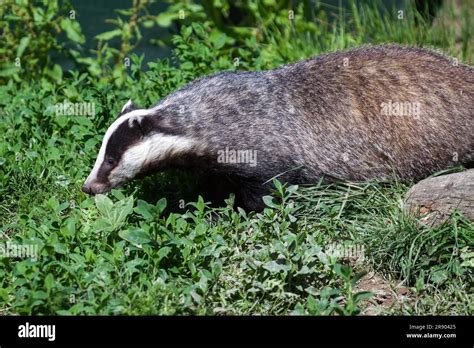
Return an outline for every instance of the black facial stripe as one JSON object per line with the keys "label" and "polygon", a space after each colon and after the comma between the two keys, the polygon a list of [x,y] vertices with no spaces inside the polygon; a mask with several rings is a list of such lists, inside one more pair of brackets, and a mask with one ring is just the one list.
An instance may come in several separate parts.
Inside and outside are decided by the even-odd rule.
{"label": "black facial stripe", "polygon": [[183,127],[182,123],[178,119],[177,115],[173,112],[165,110],[159,110],[156,114],[148,116],[142,120],[142,127],[145,131],[145,133],[149,132],[150,130],[168,135],[182,136],[186,135],[186,127]]}
{"label": "black facial stripe", "polygon": [[[163,118],[157,115],[148,115],[137,118],[124,120],[115,130],[109,138],[106,146],[104,159],[97,173],[97,177],[100,182],[108,182],[108,178],[111,172],[120,162],[123,155],[129,148],[138,143],[144,138],[155,133],[161,133],[165,135],[184,135],[184,131],[178,127],[174,127],[168,122],[164,122]],[[113,159],[113,164],[107,162],[109,158]]]}
{"label": "black facial stripe", "polygon": [[104,161],[101,165],[97,173],[97,181],[101,183],[107,183],[108,181],[108,177],[110,173],[115,167],[110,165],[104,160]]}
{"label": "black facial stripe", "polygon": [[135,123],[133,127],[128,126],[130,121],[126,120],[121,123],[110,137],[106,148],[104,162],[110,157],[114,159],[117,164],[122,156],[128,148],[139,142],[142,138],[142,130]]}
{"label": "black facial stripe", "polygon": [[[99,182],[106,183],[109,181],[109,176],[111,172],[119,163],[123,155],[130,147],[139,142],[142,138],[142,130],[134,123],[134,127],[129,127],[129,120],[124,120],[109,138],[106,146],[105,155],[97,173],[97,179]],[[109,163],[109,159],[113,159],[113,163]]]}

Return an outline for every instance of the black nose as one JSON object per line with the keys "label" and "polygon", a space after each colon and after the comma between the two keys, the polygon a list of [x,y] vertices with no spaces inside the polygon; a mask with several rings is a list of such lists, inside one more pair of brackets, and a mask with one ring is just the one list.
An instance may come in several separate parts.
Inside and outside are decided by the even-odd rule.
{"label": "black nose", "polygon": [[93,193],[92,191],[92,187],[87,185],[83,185],[82,187],[82,191],[87,194],[91,194]]}

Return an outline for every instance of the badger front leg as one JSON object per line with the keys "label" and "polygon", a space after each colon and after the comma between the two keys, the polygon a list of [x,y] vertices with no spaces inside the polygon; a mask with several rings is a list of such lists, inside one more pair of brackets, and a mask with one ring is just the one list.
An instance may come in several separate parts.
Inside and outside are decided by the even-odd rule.
{"label": "badger front leg", "polygon": [[253,182],[241,181],[239,187],[238,191],[236,193],[236,205],[241,207],[247,211],[254,211],[258,212],[263,210],[265,207],[262,197],[271,194],[270,188],[268,184],[258,183]]}
{"label": "badger front leg", "polygon": [[205,190],[203,193],[206,200],[212,202],[212,206],[223,206],[225,198],[226,199],[233,193],[235,196],[235,202],[234,207],[240,207],[247,211],[261,211],[265,206],[262,199],[263,196],[271,193],[267,185],[265,186],[259,183],[238,178],[227,175],[206,173],[204,183]]}

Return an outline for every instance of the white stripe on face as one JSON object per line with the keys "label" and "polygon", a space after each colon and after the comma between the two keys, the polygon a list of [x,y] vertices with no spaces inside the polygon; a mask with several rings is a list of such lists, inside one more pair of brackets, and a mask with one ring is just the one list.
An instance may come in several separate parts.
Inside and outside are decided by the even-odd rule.
{"label": "white stripe on face", "polygon": [[130,179],[133,179],[147,164],[163,160],[171,156],[184,153],[192,149],[196,143],[192,140],[181,136],[169,135],[158,133],[147,138],[128,149],[123,155],[119,163],[111,172],[109,176],[109,180],[112,186],[117,186]]}
{"label": "white stripe on face", "polygon": [[127,121],[132,123],[133,118],[147,116],[152,114],[154,110],[141,109],[135,110],[123,115],[116,119],[108,129],[105,134],[96,161],[92,170],[85,182],[86,185],[93,181],[97,179],[97,175],[100,168],[105,158],[105,153],[108,142],[111,136],[115,131],[122,123]]}

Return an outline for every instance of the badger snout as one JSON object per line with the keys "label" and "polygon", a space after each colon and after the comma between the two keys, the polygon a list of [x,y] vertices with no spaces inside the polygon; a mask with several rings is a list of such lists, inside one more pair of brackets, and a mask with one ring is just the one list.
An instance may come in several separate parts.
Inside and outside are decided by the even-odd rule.
{"label": "badger snout", "polygon": [[108,186],[103,184],[93,182],[91,183],[86,182],[82,187],[82,191],[87,194],[92,195],[94,195],[104,193],[110,190]]}
{"label": "badger snout", "polygon": [[96,194],[93,191],[93,190],[92,186],[88,185],[89,184],[84,184],[82,187],[82,191],[87,194],[91,194],[89,195]]}

